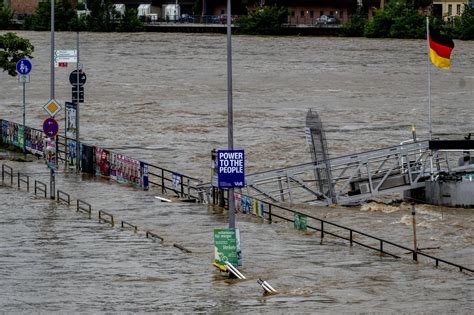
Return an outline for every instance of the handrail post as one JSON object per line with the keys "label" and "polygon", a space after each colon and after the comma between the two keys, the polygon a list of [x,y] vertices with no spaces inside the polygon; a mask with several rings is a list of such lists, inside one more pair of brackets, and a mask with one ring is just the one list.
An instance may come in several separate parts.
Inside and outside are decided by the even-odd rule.
{"label": "handrail post", "polygon": [[180,175],[180,182],[181,194],[181,198],[185,197],[184,196],[184,186],[183,179],[183,175]]}
{"label": "handrail post", "polygon": [[384,253],[383,248],[383,240],[380,240],[380,252],[383,253]]}
{"label": "handrail post", "polygon": [[17,182],[18,186],[18,189],[20,189],[20,172],[18,172]]}
{"label": "handrail post", "polygon": [[5,165],[3,163],[2,165],[2,186],[4,183],[4,169]]}
{"label": "handrail post", "polygon": [[269,224],[272,224],[272,204],[269,204]]}
{"label": "handrail post", "polygon": [[29,185],[30,183],[29,178],[31,177],[27,176],[27,192],[29,192]]}
{"label": "handrail post", "polygon": [[164,169],[161,169],[162,173],[161,171],[161,177],[162,185],[161,183],[162,189],[162,193],[166,192],[165,191],[165,184],[164,173]]}
{"label": "handrail post", "polygon": [[187,180],[187,198],[190,199],[190,181],[188,177]]}
{"label": "handrail post", "polygon": [[354,231],[350,230],[350,246],[353,246],[353,232]]}
{"label": "handrail post", "polygon": [[324,233],[324,221],[321,220],[321,239],[320,243],[322,244],[323,243]]}
{"label": "handrail post", "polygon": [[412,217],[413,235],[413,241],[414,245],[413,254],[413,260],[416,261],[417,261],[417,246],[416,227],[416,217],[415,219],[416,212],[415,205],[416,204],[412,203]]}

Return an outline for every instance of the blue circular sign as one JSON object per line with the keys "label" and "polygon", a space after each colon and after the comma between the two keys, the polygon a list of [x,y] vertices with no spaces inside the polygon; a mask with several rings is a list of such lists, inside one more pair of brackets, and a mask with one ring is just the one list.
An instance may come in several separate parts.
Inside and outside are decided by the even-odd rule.
{"label": "blue circular sign", "polygon": [[17,72],[21,75],[25,75],[29,74],[32,68],[32,65],[30,61],[26,59],[22,59],[17,62],[16,67]]}
{"label": "blue circular sign", "polygon": [[51,118],[46,119],[43,124],[43,130],[46,136],[51,138],[54,137],[55,137],[59,130],[59,127],[57,121],[53,118],[49,117]]}

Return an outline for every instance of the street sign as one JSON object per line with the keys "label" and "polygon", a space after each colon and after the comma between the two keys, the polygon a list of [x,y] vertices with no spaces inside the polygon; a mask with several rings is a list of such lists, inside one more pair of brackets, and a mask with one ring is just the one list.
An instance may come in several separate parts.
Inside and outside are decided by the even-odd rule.
{"label": "street sign", "polygon": [[63,68],[67,68],[68,67],[68,63],[66,62],[55,62],[55,67]]}
{"label": "street sign", "polygon": [[16,65],[16,71],[21,75],[26,75],[30,73],[32,69],[32,65],[30,61],[26,59],[22,59],[18,61]]}
{"label": "street sign", "polygon": [[62,62],[71,63],[76,63],[77,61],[77,50],[55,50],[54,62],[58,63]]}
{"label": "street sign", "polygon": [[21,83],[30,83],[30,76],[29,74],[27,75],[19,75],[18,82]]}
{"label": "street sign", "polygon": [[48,101],[43,107],[48,114],[53,117],[62,109],[61,105],[53,99],[52,99]]}
{"label": "street sign", "polygon": [[244,187],[245,183],[244,153],[244,150],[217,150],[218,168],[218,188],[227,188]]}
{"label": "street sign", "polygon": [[[77,103],[78,91],[77,85],[72,87],[72,101],[76,103]],[[81,84],[79,87],[79,102],[82,103],[84,102],[84,88]]]}
{"label": "street sign", "polygon": [[[77,85],[77,70],[75,70],[70,73],[69,80],[71,85]],[[87,78],[85,72],[84,73],[81,69],[79,72],[79,85],[84,85],[86,82]]]}
{"label": "street sign", "polygon": [[240,247],[239,236],[238,230],[234,229],[214,229],[214,243],[215,261],[216,263],[224,266],[226,262],[228,262],[235,266],[241,265],[240,257]]}
{"label": "street sign", "polygon": [[43,130],[46,136],[52,138],[56,136],[59,130],[59,126],[57,122],[54,118],[50,117],[45,120],[43,124]]}

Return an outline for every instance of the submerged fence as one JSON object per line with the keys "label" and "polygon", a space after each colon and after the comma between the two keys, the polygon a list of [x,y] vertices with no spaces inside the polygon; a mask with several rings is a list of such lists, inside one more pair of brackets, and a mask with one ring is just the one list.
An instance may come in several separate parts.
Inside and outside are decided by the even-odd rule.
{"label": "submerged fence", "polygon": [[[425,253],[381,238],[369,234],[358,230],[315,217],[280,205],[261,200],[241,194],[236,194],[235,199],[236,211],[246,214],[257,216],[265,220],[270,224],[277,219],[294,224],[298,220],[296,216],[303,216],[308,219],[306,228],[318,232],[322,243],[327,234],[337,239],[341,239],[348,242],[351,247],[355,244],[395,258],[401,258],[400,253],[394,253],[392,249],[397,249],[412,255],[414,261],[418,261],[418,257],[421,256],[433,261],[437,268],[441,263],[453,267],[458,268],[460,272],[465,271],[474,273],[474,269],[463,266]],[[227,194],[222,194],[219,199],[216,195],[212,199],[214,204],[220,204],[228,209],[228,191]],[[218,194],[214,190],[213,195]],[[388,251],[391,247],[392,251]]]}
{"label": "submerged fence", "polygon": [[[60,161],[64,166],[80,164],[82,172],[91,174],[114,181],[118,183],[131,185],[139,189],[148,190],[150,185],[160,187],[163,193],[170,193],[180,198],[203,202],[203,191],[197,188],[201,181],[195,178],[167,169],[141,161],[113,151],[84,143],[80,143],[80,157],[76,157],[76,140],[58,134],[54,139],[45,138],[42,131],[13,122],[5,120],[0,120],[2,135],[0,139],[0,144],[9,145],[44,158],[48,147],[55,147],[54,162],[57,166]],[[52,141],[55,145],[44,145],[48,141]]]}

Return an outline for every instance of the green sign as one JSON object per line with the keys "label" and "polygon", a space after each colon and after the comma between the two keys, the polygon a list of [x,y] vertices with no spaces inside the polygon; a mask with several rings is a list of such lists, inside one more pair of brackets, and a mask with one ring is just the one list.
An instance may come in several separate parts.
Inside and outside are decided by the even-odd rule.
{"label": "green sign", "polygon": [[294,228],[300,230],[306,231],[307,229],[307,218],[306,216],[301,214],[295,213],[294,216]]}
{"label": "green sign", "polygon": [[215,258],[215,262],[221,265],[225,265],[225,262],[229,262],[236,266],[238,265],[238,261],[237,246],[238,248],[236,233],[236,229],[214,229],[214,240]]}

